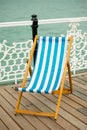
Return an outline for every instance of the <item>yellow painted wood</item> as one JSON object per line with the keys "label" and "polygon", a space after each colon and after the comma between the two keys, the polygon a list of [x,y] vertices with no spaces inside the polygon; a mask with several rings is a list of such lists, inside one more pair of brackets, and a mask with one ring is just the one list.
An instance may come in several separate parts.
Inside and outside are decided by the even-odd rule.
{"label": "yellow painted wood", "polygon": [[40,116],[44,116],[55,117],[55,113],[47,112],[39,112],[27,110],[18,109],[16,112],[16,113],[25,114],[35,115]]}
{"label": "yellow painted wood", "polygon": [[20,105],[21,99],[23,92],[20,92],[18,98],[15,109],[14,113],[16,116],[17,110],[18,110]]}
{"label": "yellow painted wood", "polygon": [[[48,117],[38,117],[38,118],[34,116],[22,115],[21,114],[16,116],[16,118],[12,113],[15,106],[15,104],[18,94],[12,87],[14,87],[14,85],[12,83],[10,86],[6,84],[3,89],[3,85],[0,86],[1,87],[0,90],[0,110],[3,109],[6,114],[8,114],[8,118],[11,118],[21,129],[26,130],[30,129],[31,130],[40,130],[40,125],[41,127],[42,125],[41,130],[50,130],[48,129],[55,130],[75,130],[86,129],[85,126],[87,127],[87,119],[86,110],[83,110],[86,108],[87,104],[87,100],[85,100],[85,97],[87,97],[87,76],[87,72],[83,74],[72,78],[72,83],[74,83],[73,92],[74,90],[74,96],[72,93],[69,97],[68,95],[62,97],[61,108],[59,112],[58,120],[57,121],[53,120],[54,118],[53,116],[52,119]],[[25,109],[27,104],[33,110],[42,111],[46,111],[48,110],[49,112],[53,111],[53,113],[55,108],[57,97],[50,94],[37,94],[23,93],[24,95],[24,97],[21,103],[22,110],[23,109]],[[0,124],[1,128],[2,128],[2,126],[1,122],[10,130],[9,119],[7,120],[6,116],[2,113],[2,117],[1,114],[1,110],[0,112]],[[12,130],[13,130],[14,126],[14,124],[10,124],[12,125]],[[78,95],[77,91],[79,92],[80,96],[79,98]],[[84,84],[85,89],[84,89],[82,85]],[[67,88],[67,83],[64,87],[66,86]],[[5,129],[1,129],[0,130],[4,130]],[[66,81],[68,81],[67,78]],[[46,106],[43,105],[47,104],[46,105]],[[32,102],[33,104],[30,103]],[[74,82],[75,80],[75,84]],[[84,98],[83,96],[84,94]],[[46,100],[46,104],[45,102]]]}
{"label": "yellow painted wood", "polygon": [[24,87],[26,82],[26,80],[30,66],[33,56],[36,45],[37,44],[38,36],[36,34],[35,38],[32,48],[29,58],[26,69],[24,76],[24,78],[22,82],[22,86],[20,87]]}
{"label": "yellow painted wood", "polygon": [[[69,88],[64,88],[62,94],[70,94],[71,93],[71,89]],[[53,93],[51,94],[57,94],[57,96],[60,92],[60,88],[59,90],[51,92]]]}
{"label": "yellow painted wood", "polygon": [[[24,87],[26,82],[27,74],[28,76],[28,72],[29,70],[31,75],[31,71],[30,64],[32,60],[35,48],[37,43],[38,38],[37,34],[36,36],[32,47],[32,50],[29,57],[26,69],[24,76],[24,78],[22,82],[22,86],[20,87]],[[22,94],[24,92],[20,92],[19,97],[18,95],[18,99],[16,105],[14,114],[16,115],[16,113],[19,108],[21,100]]]}
{"label": "yellow painted wood", "polygon": [[72,77],[71,76],[70,65],[68,61],[67,65],[68,69],[68,73],[69,77],[68,75],[69,78],[70,90],[72,94]]}
{"label": "yellow painted wood", "polygon": [[[74,38],[70,37],[68,39],[69,44],[68,45],[68,50],[66,56],[66,60],[65,64],[64,71],[61,84],[60,87],[60,89],[56,91],[53,91],[52,95],[53,94],[57,94],[57,95],[59,94],[57,102],[56,109],[55,113],[45,112],[38,112],[27,110],[23,110],[19,109],[19,107],[22,95],[23,92],[20,92],[16,106],[15,110],[15,114],[20,113],[33,115],[44,116],[54,117],[56,120],[58,117],[58,115],[61,101],[62,95],[63,94],[68,94],[72,92],[72,82],[70,70],[69,60],[70,54],[70,49],[72,45],[72,41],[73,39]],[[30,65],[34,52],[36,45],[38,37],[39,36],[36,36],[34,42],[30,55],[29,60],[28,59],[26,70],[22,84],[21,88],[22,87],[24,87],[26,82],[27,74],[28,76],[28,72],[29,70],[31,76],[32,74],[32,73]],[[70,86],[70,88],[66,89],[64,88],[64,84],[66,76],[66,71],[68,67],[68,71]]]}
{"label": "yellow painted wood", "polygon": [[64,86],[65,79],[67,67],[67,64],[69,60],[70,54],[70,49],[72,45],[72,37],[69,37],[68,40],[69,41],[67,55],[66,56],[66,60],[65,64],[64,71],[61,84],[60,91],[57,103],[56,110],[55,119],[59,118],[58,117],[58,116],[60,105],[61,100]]}

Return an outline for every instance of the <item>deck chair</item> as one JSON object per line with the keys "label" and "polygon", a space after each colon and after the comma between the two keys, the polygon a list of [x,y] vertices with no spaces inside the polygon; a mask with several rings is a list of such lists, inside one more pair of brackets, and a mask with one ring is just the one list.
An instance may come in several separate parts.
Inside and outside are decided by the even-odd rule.
{"label": "deck chair", "polygon": [[[68,37],[39,37],[36,35],[32,48],[29,59],[27,65],[26,70],[23,81],[21,87],[15,88],[17,91],[21,91],[19,95],[15,109],[15,114],[19,113],[26,114],[42,116],[46,116],[53,117],[56,119],[58,118],[59,109],[62,96],[62,94],[67,94],[72,93],[72,82],[71,78],[69,60],[70,54],[70,50],[72,43],[72,37],[66,38]],[[48,94],[48,93],[52,94],[56,94],[59,95],[56,107],[55,112],[52,113],[48,112],[39,112],[28,110],[22,110],[19,108],[22,95],[23,92],[40,93],[38,94],[44,93]],[[31,63],[34,52],[36,45],[37,43],[38,45],[36,60],[35,65],[33,73],[31,73],[31,68],[30,63]],[[68,88],[64,88],[64,84],[66,75],[67,68],[68,70],[70,87]],[[29,83],[26,83],[28,73],[29,71],[32,75],[31,79]]]}

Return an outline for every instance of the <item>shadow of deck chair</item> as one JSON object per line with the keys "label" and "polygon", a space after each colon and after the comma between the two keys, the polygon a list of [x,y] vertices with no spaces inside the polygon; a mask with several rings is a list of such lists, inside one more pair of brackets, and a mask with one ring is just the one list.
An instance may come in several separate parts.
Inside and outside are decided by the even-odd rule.
{"label": "shadow of deck chair", "polygon": [[[67,94],[72,93],[72,82],[71,78],[69,60],[70,54],[70,50],[72,43],[72,37],[67,38],[65,37],[40,37],[36,36],[33,44],[29,59],[27,65],[26,70],[23,81],[21,87],[17,88],[14,88],[18,91],[22,91],[19,94],[19,95],[15,109],[15,115],[18,113],[34,115],[43,116],[47,116],[54,117],[56,120],[58,117],[59,109],[62,96],[62,94]],[[22,110],[19,108],[22,95],[23,92],[41,93],[45,93],[48,94],[48,93],[60,95],[58,97],[58,99],[55,112],[52,113],[48,112],[39,112],[28,110]],[[26,80],[29,70],[31,75],[31,68],[30,63],[31,63],[35,48],[37,43],[38,43],[38,48],[36,60],[34,71],[31,78],[30,82],[26,85]],[[68,70],[70,87],[68,88],[64,88],[64,84],[66,75],[67,68]]]}

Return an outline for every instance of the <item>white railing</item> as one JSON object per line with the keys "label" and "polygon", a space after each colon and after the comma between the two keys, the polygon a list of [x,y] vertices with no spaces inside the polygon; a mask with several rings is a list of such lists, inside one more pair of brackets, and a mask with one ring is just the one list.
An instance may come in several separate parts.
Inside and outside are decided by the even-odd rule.
{"label": "white railing", "polygon": [[[9,82],[11,81],[15,81],[16,84],[17,82],[17,81],[23,78],[23,76],[26,64],[26,61],[28,57],[30,50],[30,49],[32,45],[32,40],[30,40],[23,42],[16,42],[11,45],[13,46],[9,46],[8,47],[6,39],[5,41],[4,39],[2,43],[0,43],[0,83],[7,81]],[[66,36],[68,35],[72,35],[73,37],[73,46],[71,51],[71,55],[70,62],[72,73],[73,74],[75,75],[78,71],[79,72],[83,70],[86,70],[87,72],[87,32],[83,32],[83,34],[80,28],[79,30],[78,27],[81,25],[78,23],[83,22],[87,22],[87,17],[82,17],[84,18],[70,18],[52,19],[40,20],[38,21],[39,25],[46,24],[64,23],[68,23],[69,25],[69,30],[66,30]],[[28,26],[32,25],[32,21],[21,21],[19,22],[8,22],[0,23],[0,28],[8,27],[23,26]]]}
{"label": "white railing", "polygon": [[72,35],[73,37],[73,45],[71,51],[71,58],[70,59],[71,69],[74,75],[79,72],[79,73],[83,71],[81,70],[87,71],[87,33],[86,32],[82,33],[82,31],[78,29],[78,25],[79,26],[81,25],[78,23],[71,23],[68,25],[72,28],[68,31],[67,30],[67,35]]}
{"label": "white railing", "polygon": [[[67,18],[53,19],[48,19],[42,20],[38,20],[38,24],[40,25],[45,24],[49,24],[62,23],[69,23],[82,22],[87,22],[87,17],[79,17],[77,18]],[[0,23],[0,28],[3,27],[9,27],[22,26],[28,26],[32,25],[32,21],[21,21],[17,22],[4,22]]]}
{"label": "white railing", "polygon": [[5,39],[2,44],[1,42],[0,45],[0,80],[1,84],[3,82],[15,81],[15,85],[16,84],[18,83],[16,82],[20,80],[24,78],[23,77],[26,65],[27,60],[30,52],[30,48],[31,48],[33,42],[31,41],[33,40],[29,40],[24,42],[13,43],[12,46],[7,46],[7,44],[6,46],[7,42]]}

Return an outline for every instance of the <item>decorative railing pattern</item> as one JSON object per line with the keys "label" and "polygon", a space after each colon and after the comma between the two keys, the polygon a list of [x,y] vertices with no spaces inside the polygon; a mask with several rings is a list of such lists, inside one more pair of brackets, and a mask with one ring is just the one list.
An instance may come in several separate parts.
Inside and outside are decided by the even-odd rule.
{"label": "decorative railing pattern", "polygon": [[78,25],[79,26],[81,25],[78,23],[70,23],[69,26],[70,26],[70,30],[68,32],[67,30],[67,35],[72,35],[73,37],[73,44],[71,52],[70,65],[71,63],[71,69],[74,75],[75,74],[81,72],[82,70],[86,70],[87,72],[87,34],[85,31],[82,35],[82,31],[78,29]]}
{"label": "decorative railing pattern", "polygon": [[5,45],[7,44],[7,42],[5,39],[2,44],[1,42],[0,45],[0,82],[2,82],[9,81],[7,82],[15,81],[15,85],[16,84],[18,80],[23,79],[23,77],[26,65],[27,59],[29,55],[31,46],[32,46],[32,40],[29,40],[25,42],[21,42],[13,43],[12,46]]}
{"label": "decorative railing pattern", "polygon": [[[15,81],[15,85],[19,80],[22,80],[23,78],[24,73],[26,65],[26,62],[29,55],[32,44],[32,40],[30,40],[23,42],[16,42],[11,45],[13,46],[8,46],[8,41],[4,39],[2,43],[0,43],[0,83],[7,82]],[[69,23],[70,30],[66,31],[66,36],[72,35],[73,37],[73,46],[72,46],[70,62],[72,74],[74,74],[74,75],[81,71],[86,70],[87,72],[87,32],[81,33],[83,32],[79,29],[77,28],[80,26],[79,22],[84,21],[86,21],[87,23],[87,17],[85,18],[77,18],[65,19],[67,18],[62,19],[44,20],[39,20],[38,23],[40,24],[44,24],[61,23]],[[4,27],[21,26],[28,26],[32,24],[32,22],[30,21],[23,21],[19,22],[16,22],[0,23],[0,27]]]}

